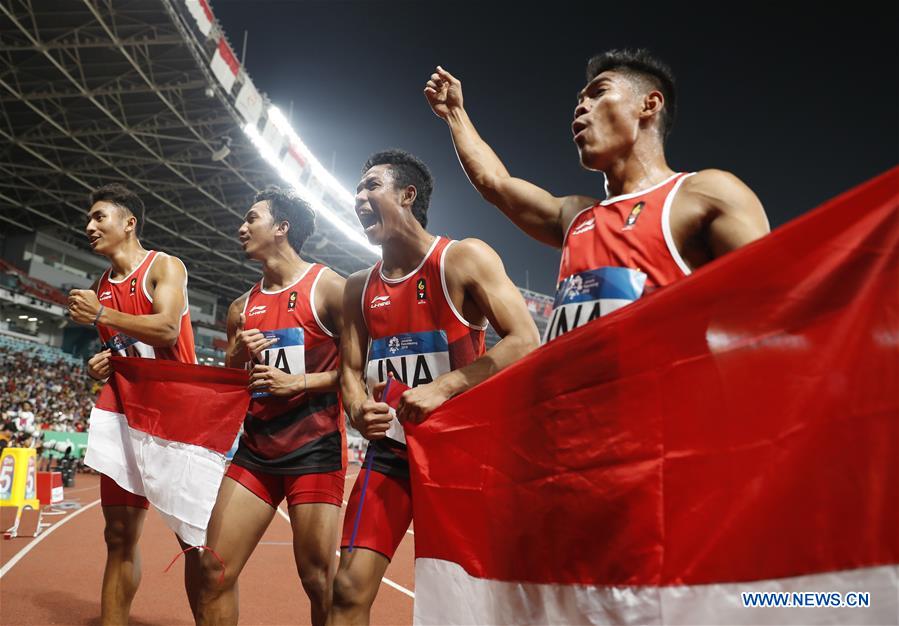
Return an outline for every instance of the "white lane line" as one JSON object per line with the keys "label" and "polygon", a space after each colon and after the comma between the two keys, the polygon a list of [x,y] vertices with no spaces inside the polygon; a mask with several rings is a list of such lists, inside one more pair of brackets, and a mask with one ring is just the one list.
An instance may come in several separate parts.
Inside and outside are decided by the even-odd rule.
{"label": "white lane line", "polygon": [[49,528],[36,537],[20,551],[7,562],[0,570],[0,579],[28,553],[42,541],[63,525],[87,510],[100,503],[100,498],[83,507]]}
{"label": "white lane line", "polygon": [[[414,592],[385,577],[384,576],[383,582],[403,593],[411,598],[415,598]],[[289,515],[283,511],[279,506],[276,510],[286,521],[290,522]],[[340,552],[336,551],[337,556],[340,557]]]}

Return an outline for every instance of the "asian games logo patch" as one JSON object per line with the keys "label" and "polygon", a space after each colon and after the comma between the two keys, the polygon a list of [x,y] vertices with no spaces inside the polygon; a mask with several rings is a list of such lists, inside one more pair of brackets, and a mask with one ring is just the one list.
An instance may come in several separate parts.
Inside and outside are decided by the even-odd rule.
{"label": "asian games logo patch", "polygon": [[392,354],[397,352],[400,348],[400,341],[398,337],[394,336],[389,339],[388,344],[388,349]]}
{"label": "asian games logo patch", "polygon": [[426,287],[426,280],[423,278],[419,278],[416,285],[417,289],[417,303],[421,304],[427,302]]}
{"label": "asian games logo patch", "polygon": [[640,201],[634,206],[625,223],[621,230],[626,231],[633,229],[639,216],[643,210],[645,206],[645,201]]}
{"label": "asian games logo patch", "polygon": [[297,291],[292,291],[289,296],[287,310],[290,311],[294,310],[296,306],[297,296]]}
{"label": "asian games logo patch", "polygon": [[566,288],[566,297],[572,299],[580,295],[583,290],[583,278],[579,275],[574,275],[570,280]]}

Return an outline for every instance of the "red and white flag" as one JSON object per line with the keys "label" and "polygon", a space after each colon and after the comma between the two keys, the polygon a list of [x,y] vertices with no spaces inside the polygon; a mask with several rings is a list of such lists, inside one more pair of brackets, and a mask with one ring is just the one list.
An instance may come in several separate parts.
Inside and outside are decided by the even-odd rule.
{"label": "red and white flag", "polygon": [[213,15],[207,0],[185,0],[185,5],[191,15],[194,19],[201,33],[208,37],[212,30],[214,19]]}
{"label": "red and white flag", "polygon": [[112,357],[113,374],[102,391],[92,412],[85,464],[106,475],[127,491],[146,497],[183,541],[191,545],[204,545],[207,525],[225,469],[225,455],[230,449],[245,417],[250,398],[247,388],[248,374],[243,370],[195,365],[166,360]]}
{"label": "red and white flag", "polygon": [[768,236],[619,311],[556,339],[490,380],[444,405],[420,425],[406,425],[411,464],[416,542],[416,624],[899,624],[899,178],[896,168],[830,202]]}
{"label": "red and white flag", "polygon": [[236,80],[240,66],[233,52],[224,37],[221,37],[216,50],[210,63],[210,69],[223,87],[226,93],[230,92]]}

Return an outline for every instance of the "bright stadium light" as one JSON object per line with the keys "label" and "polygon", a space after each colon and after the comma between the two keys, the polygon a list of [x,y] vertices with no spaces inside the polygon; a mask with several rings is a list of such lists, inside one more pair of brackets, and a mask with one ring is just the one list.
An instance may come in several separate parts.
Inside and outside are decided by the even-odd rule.
{"label": "bright stadium light", "polygon": [[[247,124],[243,129],[263,158],[278,172],[282,179],[297,191],[313,208],[317,214],[324,217],[349,239],[377,256],[381,255],[380,248],[371,244],[363,234],[360,227],[356,228],[343,219],[338,213],[324,204],[318,195],[300,181],[299,175],[292,171],[282,163],[274,149],[266,142],[254,124]],[[269,119],[278,131],[288,139],[289,145],[300,151],[312,172],[312,178],[325,185],[330,195],[349,207],[354,206],[354,196],[341,185],[315,158],[288,123],[277,107],[271,106],[268,111]]]}

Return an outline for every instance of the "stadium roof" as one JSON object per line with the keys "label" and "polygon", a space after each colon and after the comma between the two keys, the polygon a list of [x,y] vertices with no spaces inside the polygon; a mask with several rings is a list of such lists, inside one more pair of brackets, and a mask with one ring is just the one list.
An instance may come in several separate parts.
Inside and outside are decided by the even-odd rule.
{"label": "stadium roof", "polygon": [[179,255],[189,267],[192,285],[231,300],[260,276],[258,266],[246,262],[235,235],[253,193],[270,183],[290,182],[319,209],[318,230],[303,250],[306,256],[348,274],[371,263],[377,254],[362,238],[352,211],[352,198],[310,154],[282,114],[254,87],[217,24],[205,0],[145,0],[106,2],[64,0],[10,1],[0,4],[0,224],[6,229],[45,230],[87,250],[83,232],[86,195],[90,189],[117,180],[139,191],[148,208],[142,239],[146,245]]}

